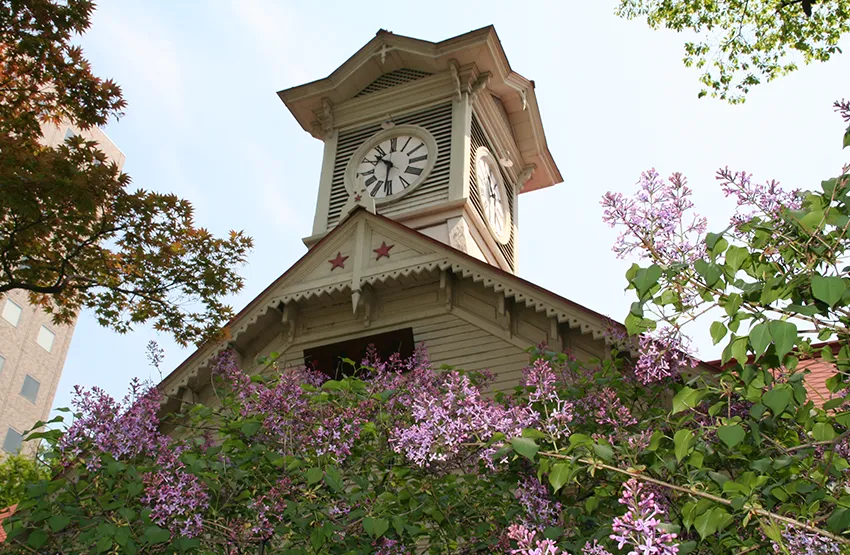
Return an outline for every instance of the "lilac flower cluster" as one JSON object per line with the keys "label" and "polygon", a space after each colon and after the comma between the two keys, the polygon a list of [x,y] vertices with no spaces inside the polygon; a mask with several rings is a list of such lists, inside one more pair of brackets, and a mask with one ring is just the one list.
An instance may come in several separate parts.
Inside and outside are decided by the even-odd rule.
{"label": "lilac flower cluster", "polygon": [[173,535],[192,537],[197,536],[203,528],[203,520],[201,513],[207,508],[209,497],[203,485],[197,477],[185,470],[185,466],[179,458],[185,447],[180,447],[170,450],[163,450],[157,458],[158,469],[145,475],[143,479],[145,486],[141,501],[151,508],[150,518],[159,525],[169,529]]}
{"label": "lilac flower cluster", "polygon": [[618,427],[626,427],[637,424],[637,419],[633,416],[631,412],[622,402],[617,392],[613,389],[609,387],[605,387],[600,390],[586,396],[582,401],[583,405],[593,416],[597,424],[602,425],[608,425]]}
{"label": "lilac flower cluster", "polygon": [[267,493],[255,498],[250,507],[256,511],[256,517],[250,531],[256,538],[266,539],[272,536],[275,524],[280,522],[283,512],[287,505],[287,497],[291,494],[292,488],[291,480],[287,477],[282,477],[277,482]]}
{"label": "lilac flower cluster", "polygon": [[622,517],[615,517],[612,523],[613,532],[609,537],[617,543],[618,550],[627,545],[633,548],[628,555],[648,554],[667,555],[676,555],[678,551],[678,546],[675,542],[677,534],[664,531],[660,517],[666,516],[666,509],[656,501],[654,493],[644,491],[643,486],[637,479],[631,478],[624,485],[619,502],[629,508]]}
{"label": "lilac flower cluster", "polygon": [[587,542],[582,549],[581,554],[584,555],[612,555],[604,546],[599,544],[597,540],[594,540],[593,543]]}
{"label": "lilac flower cluster", "polygon": [[[162,397],[161,392],[155,388],[145,386],[136,379],[131,382],[130,392],[119,402],[97,386],[88,390],[75,385],[72,404],[78,416],[59,442],[58,446],[63,466],[67,468],[87,450],[93,449],[92,453],[101,452],[108,453],[117,460],[131,459],[141,455],[156,453],[169,439],[158,432],[159,421],[157,415]],[[99,459],[93,456],[85,462],[91,472],[99,467]]]}
{"label": "lilac flower cluster", "polygon": [[673,328],[667,327],[652,333],[646,333],[641,336],[639,342],[639,357],[634,367],[634,373],[641,383],[647,384],[678,376],[683,369],[696,367],[697,362],[691,353],[685,337],[679,332]]}
{"label": "lilac flower cluster", "polygon": [[634,198],[626,198],[620,193],[606,192],[601,203],[604,209],[603,220],[612,227],[622,226],[626,229],[616,239],[613,251],[621,258],[636,252],[640,257],[657,258],[668,263],[680,263],[689,264],[705,255],[704,238],[707,223],[705,218],[698,215],[688,217],[687,212],[694,206],[690,198],[692,191],[687,186],[687,180],[677,172],[665,181],[654,168],[642,173],[638,183],[639,189]]}
{"label": "lilac flower cluster", "polygon": [[[558,439],[568,436],[570,432],[569,426],[572,422],[575,416],[574,412],[575,406],[573,402],[561,399],[557,390],[556,385],[559,381],[555,371],[548,360],[539,357],[528,367],[523,370],[523,378],[522,385],[533,388],[529,395],[529,402],[528,411],[542,420],[540,424],[553,438]],[[546,402],[545,413],[542,417],[534,410],[533,403]]]}
{"label": "lilac flower cluster", "polygon": [[[467,444],[488,441],[497,432],[509,437],[519,436],[523,428],[533,425],[537,419],[535,413],[526,407],[505,407],[488,398],[482,396],[480,388],[473,385],[468,376],[457,372],[448,372],[438,389],[424,388],[412,396],[411,414],[414,421],[412,425],[395,427],[389,440],[395,452],[402,454],[414,464],[424,467],[435,465],[445,466],[472,454]],[[498,448],[494,446],[489,449],[475,451],[478,457],[489,464],[489,456]]]}
{"label": "lilac flower cluster", "polygon": [[793,555],[841,555],[845,553],[835,541],[817,534],[810,533],[798,528],[786,527],[782,533],[782,547],[775,542],[771,542],[773,548],[776,553],[789,553]]}
{"label": "lilac flower cluster", "polygon": [[373,542],[373,555],[409,555],[410,552],[400,541],[382,537],[380,541]]}
{"label": "lilac flower cluster", "polygon": [[508,529],[507,537],[517,542],[517,548],[508,550],[511,555],[559,555],[561,552],[554,542],[548,539],[538,540],[536,532],[531,530],[520,524],[513,524]]}
{"label": "lilac flower cluster", "polygon": [[[716,177],[725,195],[735,197],[739,211],[732,217],[732,225],[738,226],[749,221],[754,217],[763,215],[773,218],[777,217],[784,209],[798,209],[801,205],[801,198],[798,190],[786,191],[773,179],[763,184],[752,184],[752,174],[743,171],[735,172],[726,167],[717,171]],[[740,212],[742,207],[750,210],[747,212]]]}
{"label": "lilac flower cluster", "polygon": [[560,522],[562,507],[560,503],[552,499],[547,486],[539,481],[535,476],[526,476],[520,480],[514,494],[525,511],[520,523],[526,528],[541,532],[547,528],[557,526]]}

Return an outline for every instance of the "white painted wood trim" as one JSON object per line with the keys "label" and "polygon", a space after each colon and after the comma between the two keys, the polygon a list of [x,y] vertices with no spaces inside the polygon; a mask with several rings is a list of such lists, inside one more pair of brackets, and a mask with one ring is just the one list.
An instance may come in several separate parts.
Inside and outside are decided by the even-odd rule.
{"label": "white painted wood trim", "polygon": [[470,105],[468,93],[463,93],[460,100],[454,100],[452,107],[452,134],[451,163],[449,185],[449,201],[469,198],[470,168],[469,164],[471,149],[471,133],[472,111]]}
{"label": "white painted wood trim", "polygon": [[323,161],[320,176],[319,188],[314,219],[312,234],[326,233],[331,190],[337,147],[338,135],[338,130],[333,130],[324,140],[324,146]]}

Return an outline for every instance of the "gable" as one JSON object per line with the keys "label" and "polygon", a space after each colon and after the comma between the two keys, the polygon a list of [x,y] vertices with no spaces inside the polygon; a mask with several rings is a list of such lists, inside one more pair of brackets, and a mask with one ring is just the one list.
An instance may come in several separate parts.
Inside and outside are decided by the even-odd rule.
{"label": "gable", "polygon": [[527,360],[526,349],[542,342],[554,349],[571,348],[594,357],[606,353],[605,329],[609,321],[600,315],[384,217],[357,207],[332,231],[231,321],[229,344],[202,347],[161,382],[161,386],[168,396],[193,398],[209,379],[209,365],[215,356],[229,346],[239,353],[246,368],[258,357],[281,352],[285,365],[303,365],[303,349],[412,326],[415,340],[427,344],[435,361],[471,369],[490,369],[496,371],[503,386],[515,382]]}

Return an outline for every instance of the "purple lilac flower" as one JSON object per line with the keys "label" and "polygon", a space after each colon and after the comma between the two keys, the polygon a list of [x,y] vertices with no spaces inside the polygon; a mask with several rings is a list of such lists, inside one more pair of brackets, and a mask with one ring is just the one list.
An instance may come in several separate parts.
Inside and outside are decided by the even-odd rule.
{"label": "purple lilac flower", "polygon": [[508,538],[517,542],[517,549],[510,549],[509,553],[512,555],[558,555],[561,553],[559,549],[553,541],[548,539],[540,540],[536,539],[537,533],[528,529],[520,524],[514,524],[508,527]]}
{"label": "purple lilac flower", "polygon": [[599,544],[595,539],[593,543],[587,542],[583,548],[582,547],[581,555],[612,555],[604,546]]}
{"label": "purple lilac flower", "polygon": [[696,359],[690,354],[690,350],[683,335],[673,328],[664,328],[652,333],[645,333],[640,337],[639,350],[639,357],[634,368],[635,376],[644,384],[660,381],[666,378],[678,376],[684,368],[692,368],[696,366]]}
{"label": "purple lilac flower", "polygon": [[400,541],[387,538],[383,538],[379,541],[373,542],[373,549],[374,547],[373,555],[408,555],[410,552]]}
{"label": "purple lilac flower", "polygon": [[271,537],[274,532],[274,526],[281,521],[283,512],[287,505],[287,498],[291,495],[292,485],[291,480],[287,477],[283,477],[278,480],[275,486],[270,489],[267,493],[258,497],[251,503],[251,507],[256,511],[256,517],[250,532],[257,538],[266,539]]}
{"label": "purple lilac flower", "polygon": [[[732,217],[732,225],[738,226],[749,221],[755,217],[763,215],[774,219],[785,209],[798,209],[801,205],[799,190],[785,191],[776,180],[770,180],[763,184],[752,184],[752,174],[743,171],[735,172],[726,167],[717,171],[716,177],[725,195],[735,197],[739,211]],[[742,208],[748,209],[748,212],[740,212]]]}
{"label": "purple lilac flower", "polygon": [[619,502],[629,508],[622,517],[615,517],[612,523],[613,532],[609,537],[617,542],[618,549],[623,549],[627,545],[633,548],[628,555],[644,555],[648,554],[667,555],[677,555],[679,546],[675,543],[676,533],[667,533],[661,526],[662,522],[658,517],[666,516],[666,509],[656,502],[655,494],[644,492],[642,484],[633,477],[625,483]]}
{"label": "purple lilac flower", "polygon": [[840,555],[844,552],[836,542],[828,538],[796,528],[786,527],[782,533],[782,540],[785,549],[775,542],[771,542],[773,548],[776,553],[784,553],[788,552],[794,555]]}
{"label": "purple lilac flower", "polygon": [[203,485],[196,476],[188,472],[179,457],[186,448],[181,447],[170,450],[163,450],[157,458],[158,469],[145,475],[143,479],[145,486],[141,500],[151,508],[150,518],[157,524],[170,530],[172,534],[193,537],[199,534],[203,527],[202,513],[208,506],[208,495]]}
{"label": "purple lilac flower", "polygon": [[[390,442],[395,452],[402,454],[417,466],[430,467],[435,464],[444,465],[456,461],[470,452],[466,444],[487,441],[497,432],[509,437],[517,437],[524,428],[536,422],[536,415],[526,407],[505,407],[482,395],[480,389],[472,384],[468,376],[457,372],[449,372],[445,376],[439,390],[424,388],[413,395],[411,412],[414,423],[407,427],[397,427],[391,432]],[[499,446],[492,446],[489,450],[478,451],[478,457],[488,463],[490,455],[497,450]]]}
{"label": "purple lilac flower", "polygon": [[526,528],[540,532],[549,527],[557,526],[560,521],[562,506],[558,501],[553,500],[546,485],[542,483],[533,475],[520,480],[514,494],[524,510],[524,515],[520,523]]}
{"label": "purple lilac flower", "polygon": [[[158,431],[159,421],[157,415],[163,395],[156,388],[142,384],[137,378],[131,382],[131,392],[119,402],[97,386],[87,390],[75,385],[72,405],[79,415],[59,442],[59,449],[64,467],[69,467],[74,459],[79,456],[90,447],[95,451],[108,453],[117,460],[127,460],[138,456],[154,454],[170,440]],[[90,470],[96,470],[100,463],[91,459],[87,464]]]}
{"label": "purple lilac flower", "polygon": [[523,370],[523,386],[535,388],[529,393],[529,410],[535,415],[533,404],[539,402],[546,402],[545,415],[542,419],[541,426],[552,436],[557,439],[568,436],[570,432],[569,426],[574,418],[574,405],[571,401],[561,400],[556,388],[558,377],[548,360],[540,358],[534,361],[532,365]]}
{"label": "purple lilac flower", "polygon": [[620,193],[607,193],[601,202],[604,209],[603,220],[612,227],[622,226],[626,229],[616,239],[613,251],[621,258],[636,252],[639,256],[649,258],[656,257],[669,264],[676,263],[689,264],[705,255],[704,238],[707,223],[705,218],[698,215],[688,217],[687,212],[694,206],[690,198],[692,191],[687,186],[687,181],[681,174],[675,173],[665,181],[654,168],[642,173],[638,183],[639,189],[633,198],[626,198]]}

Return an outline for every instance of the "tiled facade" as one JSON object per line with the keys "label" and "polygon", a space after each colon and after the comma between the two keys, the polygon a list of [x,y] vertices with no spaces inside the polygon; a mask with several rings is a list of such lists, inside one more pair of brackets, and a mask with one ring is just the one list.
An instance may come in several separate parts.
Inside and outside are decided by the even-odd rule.
{"label": "tiled facade", "polygon": [[[74,325],[58,326],[53,323],[51,316],[41,309],[29,304],[26,291],[13,291],[4,296],[0,296],[0,457],[9,452],[15,452],[20,444],[20,437],[39,420],[46,420],[49,414],[73,333]],[[123,167],[124,156],[102,131],[96,128],[79,133],[87,139],[96,140],[106,155]],[[45,143],[52,146],[61,143],[69,133],[78,133],[66,125],[45,127],[43,136]]]}

